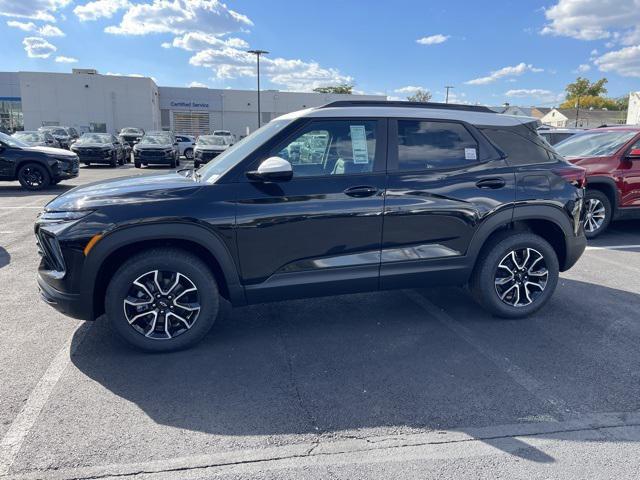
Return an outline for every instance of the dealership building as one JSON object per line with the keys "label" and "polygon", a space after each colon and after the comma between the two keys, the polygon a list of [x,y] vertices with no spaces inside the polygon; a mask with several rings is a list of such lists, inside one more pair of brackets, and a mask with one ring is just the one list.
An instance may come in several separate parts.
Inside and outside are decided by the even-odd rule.
{"label": "dealership building", "polygon": [[[158,87],[152,78],[98,74],[95,70],[74,69],[72,73],[18,72],[0,72],[0,122],[6,130],[34,130],[42,126],[53,125],[71,126],[83,132],[89,131],[114,133],[125,127],[138,127],[148,130],[172,130],[176,133],[198,135],[220,129],[229,130],[240,138],[258,127],[257,92],[253,90],[214,89],[197,87]],[[261,123],[265,123],[278,116],[292,111],[321,105],[341,99],[356,99],[385,100],[385,96],[305,93],[264,90],[261,94]]]}

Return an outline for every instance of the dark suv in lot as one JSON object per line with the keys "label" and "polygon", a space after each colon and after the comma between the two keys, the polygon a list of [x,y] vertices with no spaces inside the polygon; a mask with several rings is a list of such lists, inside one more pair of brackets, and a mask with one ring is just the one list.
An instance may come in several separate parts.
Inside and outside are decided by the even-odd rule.
{"label": "dark suv in lot", "polygon": [[599,128],[576,135],[556,145],[557,151],[574,164],[585,168],[587,173],[587,187],[585,203],[585,230],[588,238],[594,238],[604,232],[612,220],[640,218],[640,126],[625,125],[621,126]]}
{"label": "dark suv in lot", "polygon": [[514,319],[532,314],[547,302],[557,286],[559,271],[567,270],[579,259],[586,245],[581,218],[585,171],[568,163],[536,134],[536,120],[499,115],[483,107],[385,102],[339,102],[293,113],[278,117],[197,170],[113,180],[75,189],[49,202],[34,227],[40,251],[39,284],[44,300],[68,315],[89,320],[105,313],[118,333],[130,343],[146,350],[165,351],[187,347],[205,336],[219,313],[221,298],[236,306],[283,299],[444,284],[468,284],[478,302],[495,315]]}

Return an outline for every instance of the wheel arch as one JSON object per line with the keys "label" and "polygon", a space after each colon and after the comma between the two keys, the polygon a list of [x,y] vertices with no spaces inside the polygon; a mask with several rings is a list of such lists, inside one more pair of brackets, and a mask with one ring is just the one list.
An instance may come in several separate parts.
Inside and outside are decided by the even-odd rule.
{"label": "wheel arch", "polygon": [[91,305],[90,311],[95,319],[104,312],[104,295],[111,276],[131,256],[148,249],[161,246],[178,248],[198,256],[208,265],[217,281],[221,295],[235,305],[241,305],[246,303],[244,294],[233,258],[223,241],[214,233],[204,227],[194,225],[178,223],[174,224],[158,224],[123,228],[108,234],[98,242],[88,255],[85,267],[85,282],[82,293],[83,298],[90,299]]}
{"label": "wheel arch", "polygon": [[51,178],[53,178],[53,172],[47,160],[48,159],[44,159],[35,157],[25,157],[18,160],[15,165],[14,177],[17,179],[18,177],[18,173],[24,165],[32,163],[37,164],[44,167],[47,171]]}
{"label": "wheel arch", "polygon": [[613,216],[615,217],[619,204],[619,191],[615,181],[611,178],[602,176],[589,176],[587,179],[587,190],[598,190],[605,194],[610,199]]}

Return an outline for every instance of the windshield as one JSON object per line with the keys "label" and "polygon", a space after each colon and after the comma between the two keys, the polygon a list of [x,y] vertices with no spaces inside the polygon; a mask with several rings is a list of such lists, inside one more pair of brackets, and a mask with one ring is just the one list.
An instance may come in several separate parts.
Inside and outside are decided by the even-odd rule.
{"label": "windshield", "polygon": [[271,121],[240,141],[231,146],[215,158],[200,168],[197,172],[199,177],[204,181],[210,183],[215,183],[220,176],[247,157],[251,153],[287,126],[292,121],[283,119]]}
{"label": "windshield", "polygon": [[39,142],[44,140],[44,135],[40,133],[34,132],[17,132],[13,134],[13,137],[25,142]]}
{"label": "windshield", "polygon": [[216,145],[223,146],[227,144],[227,141],[223,138],[215,136],[202,136],[198,138],[197,145]]}
{"label": "windshield", "polygon": [[105,134],[100,134],[84,133],[79,139],[76,143],[78,144],[95,143],[110,143],[111,141],[110,136]]}
{"label": "windshield", "polygon": [[565,157],[604,157],[612,155],[637,134],[635,131],[598,131],[575,135],[555,145],[556,152]]}
{"label": "windshield", "polygon": [[125,128],[121,130],[120,134],[139,135],[140,135],[143,133],[140,129],[132,128]]}
{"label": "windshield", "polygon": [[48,132],[55,136],[60,136],[64,137],[68,136],[67,132],[64,129],[60,128],[45,128],[40,130]]}
{"label": "windshield", "polygon": [[5,134],[0,132],[0,142],[1,142],[11,147],[28,147],[29,145],[25,143],[14,137]]}
{"label": "windshield", "polygon": [[165,136],[148,136],[148,135],[143,137],[139,143],[139,145],[145,145],[143,144],[154,145],[166,145],[171,143],[171,139],[169,137]]}
{"label": "windshield", "polygon": [[213,134],[216,136],[230,136],[231,134],[231,133],[227,131],[223,131],[219,130],[218,131],[214,131]]}

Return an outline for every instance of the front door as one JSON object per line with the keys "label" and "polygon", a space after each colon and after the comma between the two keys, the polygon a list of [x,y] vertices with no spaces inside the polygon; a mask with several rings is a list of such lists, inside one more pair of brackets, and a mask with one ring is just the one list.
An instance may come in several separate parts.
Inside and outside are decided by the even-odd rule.
{"label": "front door", "polygon": [[[621,195],[621,208],[625,208],[630,207],[634,209],[640,208],[640,158],[632,158],[628,157],[622,159],[620,173],[623,183]],[[631,150],[640,150],[640,140],[639,138],[626,153],[627,156]]]}
{"label": "front door", "polygon": [[353,119],[313,119],[273,147],[250,168],[255,170],[260,162],[271,156],[278,156],[289,161],[293,168],[293,179],[280,182],[258,182],[241,179],[238,185],[237,220],[237,238],[242,278],[249,300],[254,301],[370,290],[378,288],[386,155],[386,120],[357,118]]}
{"label": "front door", "polygon": [[[478,226],[485,216],[502,208],[512,208],[515,197],[515,179],[513,171],[487,141],[472,127],[461,122],[414,119],[390,120],[389,135],[389,168],[385,202],[380,284],[382,288],[393,288],[441,282],[445,283],[456,282],[465,275],[464,255]],[[432,269],[438,272],[435,276],[431,274]]]}

